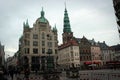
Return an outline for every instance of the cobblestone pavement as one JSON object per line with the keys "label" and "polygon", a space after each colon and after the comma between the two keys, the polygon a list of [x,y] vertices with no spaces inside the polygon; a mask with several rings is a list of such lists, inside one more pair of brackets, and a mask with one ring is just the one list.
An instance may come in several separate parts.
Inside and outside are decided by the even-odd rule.
{"label": "cobblestone pavement", "polygon": [[[78,72],[81,73],[78,75],[80,75],[79,79],[72,79],[74,78],[71,79],[66,77],[66,72],[62,72],[61,74],[57,74],[59,77],[59,79],[53,79],[53,76],[52,79],[50,78],[46,78],[48,79],[55,80],[82,80],[80,79],[85,80],[89,80],[87,79],[92,80],[94,79],[99,80],[120,80],[120,70],[83,70]],[[36,75],[32,73],[31,73],[29,77],[29,80],[46,80],[42,78],[42,75]],[[19,74],[21,75],[14,75],[14,76],[13,80],[27,80],[24,78],[24,74]],[[4,77],[8,79],[6,80],[12,80],[10,76],[5,76]],[[2,80],[1,76],[0,79],[1,80]]]}
{"label": "cobblestone pavement", "polygon": [[[46,80],[44,79],[43,79],[41,75],[30,74],[29,79],[30,80]],[[21,75],[14,75],[13,80],[27,80],[25,79],[23,74],[19,74]],[[60,79],[58,80],[80,80],[78,79],[69,79],[64,76],[60,75],[59,74]],[[6,80],[12,80],[10,76],[5,76],[4,77],[8,79]]]}
{"label": "cobblestone pavement", "polygon": [[[29,79],[30,80],[42,80],[42,76],[38,75],[30,74]],[[13,80],[26,80],[24,76],[24,74],[19,74],[21,75],[14,75]],[[7,76],[5,75],[4,77],[8,79],[6,80],[12,80],[12,79],[9,75]]]}

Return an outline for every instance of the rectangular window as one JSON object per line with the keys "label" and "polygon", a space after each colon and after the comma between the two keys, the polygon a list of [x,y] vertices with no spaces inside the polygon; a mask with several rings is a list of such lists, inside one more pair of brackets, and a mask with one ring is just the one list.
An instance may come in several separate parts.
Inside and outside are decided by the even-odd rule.
{"label": "rectangular window", "polygon": [[47,34],[47,40],[52,40],[52,36],[49,34]]}
{"label": "rectangular window", "polygon": [[47,55],[48,54],[52,54],[52,49],[48,49]]}
{"label": "rectangular window", "polygon": [[45,46],[45,41],[42,41],[42,46]]}
{"label": "rectangular window", "polygon": [[80,60],[82,61],[82,56],[80,56]]}
{"label": "rectangular window", "polygon": [[49,39],[52,40],[52,36],[50,36]]}
{"label": "rectangular window", "polygon": [[45,48],[42,48],[42,54],[45,54]]}
{"label": "rectangular window", "polygon": [[85,61],[86,61],[86,56],[83,56]]}
{"label": "rectangular window", "polygon": [[47,36],[47,40],[49,40],[50,36],[49,34],[45,35]]}
{"label": "rectangular window", "polygon": [[55,47],[58,47],[58,45],[56,41],[55,43]]}
{"label": "rectangular window", "polygon": [[87,60],[89,60],[89,56],[86,56]]}
{"label": "rectangular window", "polygon": [[37,48],[33,48],[33,53],[36,54],[38,53],[38,49]]}
{"label": "rectangular window", "polygon": [[75,57],[73,55],[73,52],[71,52],[71,57]]}
{"label": "rectangular window", "polygon": [[33,39],[38,39],[38,35],[37,34],[33,34]]}
{"label": "rectangular window", "polygon": [[25,38],[30,38],[30,34],[26,33],[25,36]]}
{"label": "rectangular window", "polygon": [[24,51],[25,49],[25,54],[29,54],[29,48],[25,48]]}
{"label": "rectangular window", "polygon": [[52,47],[52,42],[48,42],[47,46],[48,44],[48,47]]}
{"label": "rectangular window", "polygon": [[42,35],[42,39],[45,39],[45,33],[43,31]]}
{"label": "rectangular window", "polygon": [[54,36],[54,40],[57,40],[57,36]]}
{"label": "rectangular window", "polygon": [[33,46],[38,46],[38,41],[33,41]]}
{"label": "rectangular window", "polygon": [[35,63],[39,64],[39,57],[37,56],[32,56],[31,59],[32,64],[37,64]]}
{"label": "rectangular window", "polygon": [[57,54],[57,49],[55,49],[55,54]]}
{"label": "rectangular window", "polygon": [[26,40],[24,40],[25,46],[29,46],[30,45],[30,41]]}

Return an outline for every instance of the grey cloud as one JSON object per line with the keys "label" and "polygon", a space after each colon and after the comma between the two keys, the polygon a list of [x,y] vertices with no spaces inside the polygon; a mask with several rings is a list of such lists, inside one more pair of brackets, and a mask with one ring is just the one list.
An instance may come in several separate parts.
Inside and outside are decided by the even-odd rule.
{"label": "grey cloud", "polygon": [[[112,0],[34,0],[2,0],[0,3],[0,34],[3,34],[1,35],[0,36],[0,41],[4,43],[6,47],[5,51],[6,50],[10,49],[8,48],[14,48],[16,51],[18,48],[18,42],[19,38],[22,34],[23,27],[22,26],[23,21],[24,21],[28,18],[30,26],[32,27],[32,25],[38,17],[40,17],[41,6],[42,7],[44,7],[45,12],[45,16],[49,21],[51,26],[54,26],[55,22],[57,24],[59,39],[60,41],[58,42],[62,42],[62,36],[61,38],[63,26],[64,7],[64,2],[66,1],[66,3],[70,19],[71,26],[73,33],[74,31],[75,36],[81,37],[82,36],[85,34],[85,35],[89,37],[93,36],[95,38],[96,36],[97,40],[101,40],[99,41],[103,40],[97,37],[98,36],[91,35],[88,36],[87,33],[88,32],[101,31],[104,29],[109,30],[115,30],[117,33],[117,30],[116,25],[114,12],[112,4]],[[108,40],[108,38],[104,38],[104,39],[107,43],[108,41],[110,45],[117,43],[118,43],[118,37],[116,40],[116,41],[109,42],[109,39],[113,37],[114,37],[115,34],[117,36],[117,34],[112,32],[110,33],[114,35],[111,35]],[[81,11],[82,9],[86,9],[92,12],[89,14],[89,18],[86,17],[88,16],[81,16]],[[11,52],[7,51],[5,52],[8,54],[12,54]],[[104,35],[108,35],[107,33]],[[77,14],[77,15],[74,14],[78,13]],[[97,33],[95,34],[97,35]],[[93,16],[95,17],[92,17]]]}

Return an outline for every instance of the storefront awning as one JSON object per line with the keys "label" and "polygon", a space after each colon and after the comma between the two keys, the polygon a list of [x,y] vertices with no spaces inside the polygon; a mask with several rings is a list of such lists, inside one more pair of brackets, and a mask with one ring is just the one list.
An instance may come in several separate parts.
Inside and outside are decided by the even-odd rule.
{"label": "storefront awning", "polygon": [[83,63],[87,65],[94,64],[101,64],[101,62],[97,61],[92,61],[94,62],[90,61],[87,61]]}
{"label": "storefront awning", "polygon": [[83,63],[89,65],[93,63],[91,61],[87,61]]}

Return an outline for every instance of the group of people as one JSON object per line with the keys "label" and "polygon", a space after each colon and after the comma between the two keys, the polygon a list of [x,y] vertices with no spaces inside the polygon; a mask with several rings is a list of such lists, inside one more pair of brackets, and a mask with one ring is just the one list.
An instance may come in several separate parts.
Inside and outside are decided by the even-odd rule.
{"label": "group of people", "polygon": [[49,74],[44,74],[43,76],[43,80],[60,80],[60,77],[56,74],[51,74],[53,75]]}
{"label": "group of people", "polygon": [[[8,66],[8,68],[6,68],[3,66],[4,67],[0,67],[1,70],[0,71],[1,71],[0,76],[0,80],[9,80],[7,78],[12,78],[10,80],[13,80],[14,76],[15,76],[17,80],[22,80],[20,79],[20,75],[21,71],[20,68],[15,67],[11,66]],[[25,70],[24,71],[24,78],[30,77],[28,76],[30,73],[28,69],[27,69]]]}
{"label": "group of people", "polygon": [[11,67],[9,70],[5,68],[2,66],[1,68],[0,66],[1,70],[0,76],[1,80],[7,80],[7,76],[10,75],[12,79],[13,80],[13,69]]}
{"label": "group of people", "polygon": [[[11,80],[13,80],[14,74],[15,76],[21,73],[20,72],[18,69],[11,66],[9,67],[7,68],[9,69],[3,69],[4,74],[2,75],[6,76],[10,76],[11,78]],[[7,79],[6,78],[6,80],[7,80]]]}
{"label": "group of people", "polygon": [[[14,76],[16,80],[22,80],[24,79],[22,79],[21,79],[20,74],[21,74],[21,70],[15,67],[11,66],[6,69],[4,67],[3,72],[4,73],[0,74],[0,80],[8,80],[8,78],[12,78],[9,80],[14,80]],[[60,80],[60,77],[56,74],[45,74],[42,76],[42,80]],[[24,75],[23,73],[24,76],[24,78],[25,80],[29,80],[30,71],[29,68],[27,68],[22,71],[24,71]],[[35,70],[35,74],[37,75],[37,70]]]}

